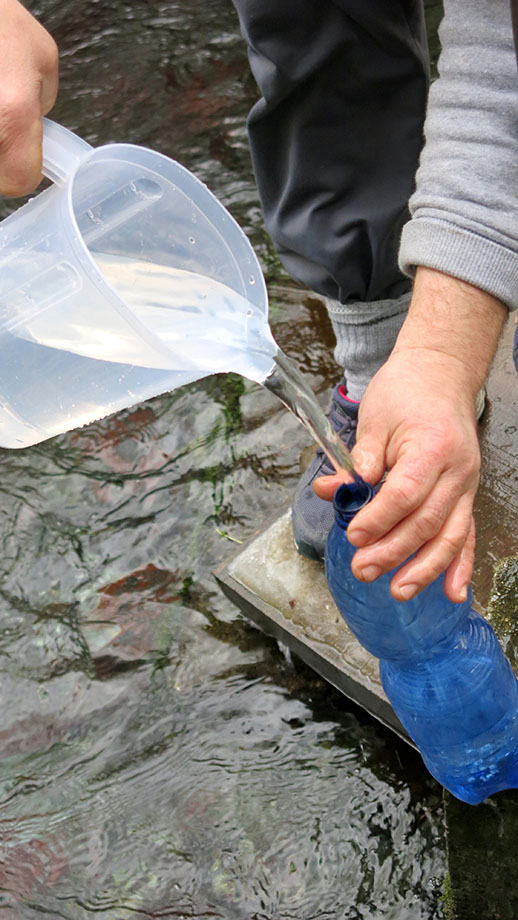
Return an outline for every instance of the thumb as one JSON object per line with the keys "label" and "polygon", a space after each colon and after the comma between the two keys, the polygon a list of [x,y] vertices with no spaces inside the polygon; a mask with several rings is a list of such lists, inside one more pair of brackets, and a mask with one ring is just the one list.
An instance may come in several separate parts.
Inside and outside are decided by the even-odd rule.
{"label": "thumb", "polygon": [[316,495],[320,498],[327,501],[332,501],[335,493],[339,486],[346,482],[351,482],[352,478],[347,472],[343,475],[339,473],[321,476],[315,479],[313,483],[313,488]]}
{"label": "thumb", "polygon": [[[382,431],[383,426],[379,422],[370,427],[368,422],[358,427],[358,439],[351,453],[355,470],[363,479],[372,484],[379,483],[386,471],[386,446],[387,440],[386,433]],[[343,482],[350,482],[352,477],[349,473],[343,471],[330,475],[320,476],[314,480],[313,487],[317,497],[331,502],[337,489]]]}
{"label": "thumb", "polygon": [[41,180],[42,156],[42,125],[39,113],[35,111],[33,117],[28,116],[13,118],[8,131],[3,132],[0,136],[0,194],[10,197],[17,197],[27,194],[36,188]]}
{"label": "thumb", "polygon": [[386,456],[387,438],[382,421],[378,419],[374,425],[368,421],[359,423],[357,441],[351,453],[355,469],[363,479],[372,484],[379,482],[385,473],[386,469]]}

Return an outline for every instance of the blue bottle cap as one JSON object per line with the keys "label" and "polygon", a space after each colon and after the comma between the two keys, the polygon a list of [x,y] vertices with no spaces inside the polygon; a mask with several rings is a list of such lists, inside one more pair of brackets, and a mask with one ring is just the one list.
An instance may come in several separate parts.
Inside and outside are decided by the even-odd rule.
{"label": "blue bottle cap", "polygon": [[358,511],[372,499],[375,493],[374,487],[366,483],[361,477],[357,476],[352,483],[341,485],[335,494],[333,503],[337,522],[343,525],[347,525],[352,519]]}

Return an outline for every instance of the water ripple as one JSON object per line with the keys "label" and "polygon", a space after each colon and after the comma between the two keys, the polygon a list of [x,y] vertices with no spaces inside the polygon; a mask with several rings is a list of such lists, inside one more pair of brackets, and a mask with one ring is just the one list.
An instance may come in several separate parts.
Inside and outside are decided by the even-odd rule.
{"label": "water ripple", "polygon": [[[426,776],[414,754],[363,717],[318,678],[246,623],[217,590],[211,574],[233,548],[224,535],[245,541],[290,500],[306,435],[269,394],[235,377],[219,375],[19,453],[1,450],[0,665],[2,710],[0,776],[0,909],[20,920],[174,918],[253,920],[382,920],[431,920],[441,916],[436,880],[445,867],[439,790]],[[147,144],[181,160],[213,188],[241,222],[256,247],[270,283],[274,332],[283,348],[301,364],[315,390],[323,395],[335,381],[330,325],[319,301],[285,278],[264,229],[246,146],[245,114],[256,95],[231,4],[224,0],[130,0],[38,0],[33,8],[59,41],[62,52],[61,92],[54,116],[95,144],[117,139]],[[2,217],[13,207],[1,202]]]}

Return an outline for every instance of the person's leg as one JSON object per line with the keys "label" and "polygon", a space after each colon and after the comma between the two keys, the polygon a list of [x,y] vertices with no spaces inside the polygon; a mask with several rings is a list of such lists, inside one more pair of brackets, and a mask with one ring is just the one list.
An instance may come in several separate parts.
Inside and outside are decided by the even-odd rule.
{"label": "person's leg", "polygon": [[248,47],[251,67],[262,94],[249,115],[250,145],[266,226],[288,271],[295,278],[334,301],[345,304],[398,298],[410,285],[397,268],[397,250],[420,152],[428,76],[426,42],[419,0],[271,0],[234,0]]}
{"label": "person's leg", "polygon": [[[248,47],[251,67],[262,94],[249,116],[250,145],[266,227],[288,272],[325,297],[337,341],[335,356],[355,400],[360,398],[369,379],[388,357],[406,313],[410,283],[397,268],[397,251],[420,152],[428,78],[427,48],[420,0],[272,0],[234,0]],[[307,518],[310,543],[314,507],[320,517],[317,529],[324,535],[332,520],[332,508],[315,497],[310,484],[323,461],[322,456],[314,462],[298,488],[294,506],[294,530],[300,532],[300,521]],[[357,407],[343,398],[343,388],[335,390],[330,421],[344,431],[344,438],[351,438],[348,418],[356,425]]]}
{"label": "person's leg", "polygon": [[371,379],[385,362],[392,350],[408,309],[410,295],[410,291],[397,298],[390,298],[369,302],[352,303],[343,305],[336,301],[327,300],[327,306],[336,339],[334,354],[337,364],[344,369],[348,397],[355,401],[360,401]]}

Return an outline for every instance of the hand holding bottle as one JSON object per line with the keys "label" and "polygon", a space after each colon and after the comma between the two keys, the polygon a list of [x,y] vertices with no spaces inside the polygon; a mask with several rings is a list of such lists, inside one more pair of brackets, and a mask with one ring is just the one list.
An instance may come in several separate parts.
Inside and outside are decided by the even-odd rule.
{"label": "hand holding bottle", "polygon": [[[465,600],[472,572],[475,536],[471,510],[478,483],[480,461],[475,416],[475,398],[486,377],[508,310],[494,297],[466,283],[422,266],[417,273],[410,310],[390,358],[370,383],[360,406],[358,440],[353,455],[359,474],[374,484],[389,470],[383,489],[357,517],[347,536],[357,549],[352,565],[354,576],[369,582],[409,560],[391,579],[391,592],[400,601],[411,599],[445,570],[444,590],[453,603]],[[315,490],[321,498],[331,498],[340,481],[333,476],[315,482]]]}
{"label": "hand holding bottle", "polygon": [[377,482],[389,470],[385,483],[375,499],[351,525],[349,539],[358,549],[353,562],[353,573],[362,581],[371,581],[405,562],[391,581],[392,594],[398,600],[409,600],[444,571],[448,571],[444,590],[452,601],[465,601],[472,572],[475,539],[472,510],[479,479],[480,458],[475,415],[476,387],[470,389],[466,383],[464,370],[458,359],[424,348],[396,351],[373,380],[365,396],[360,415],[357,446],[354,455],[358,471],[371,482]]}

